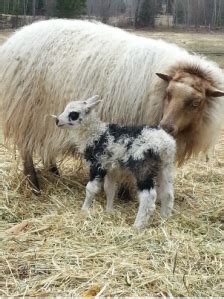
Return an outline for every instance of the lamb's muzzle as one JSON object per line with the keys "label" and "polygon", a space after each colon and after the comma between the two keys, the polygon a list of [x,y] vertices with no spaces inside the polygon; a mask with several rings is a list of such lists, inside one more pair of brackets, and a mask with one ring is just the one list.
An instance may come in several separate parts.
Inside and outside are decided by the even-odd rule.
{"label": "lamb's muzzle", "polygon": [[55,121],[57,126],[58,126],[59,122],[59,119],[57,117]]}

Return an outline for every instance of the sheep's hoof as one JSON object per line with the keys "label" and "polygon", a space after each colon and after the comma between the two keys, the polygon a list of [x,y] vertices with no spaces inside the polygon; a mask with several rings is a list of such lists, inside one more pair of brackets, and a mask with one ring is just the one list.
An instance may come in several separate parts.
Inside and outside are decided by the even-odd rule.
{"label": "sheep's hoof", "polygon": [[41,191],[38,185],[38,187],[36,186],[33,185],[35,184],[32,184],[29,180],[29,184],[32,191],[34,195],[39,196],[41,195]]}
{"label": "sheep's hoof", "polygon": [[27,176],[27,178],[30,188],[32,191],[34,195],[39,196],[41,195],[41,191],[39,187],[39,183],[37,178],[36,175],[30,175],[32,176]]}
{"label": "sheep's hoof", "polygon": [[40,196],[41,195],[41,191],[39,188],[39,190],[32,188],[32,191],[35,196]]}

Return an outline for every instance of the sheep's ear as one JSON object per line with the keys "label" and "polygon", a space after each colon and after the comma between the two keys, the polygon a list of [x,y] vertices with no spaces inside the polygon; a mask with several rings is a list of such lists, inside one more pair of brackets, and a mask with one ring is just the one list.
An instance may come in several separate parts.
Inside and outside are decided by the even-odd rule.
{"label": "sheep's ear", "polygon": [[172,77],[168,75],[160,73],[156,73],[157,76],[162,79],[168,82],[170,82],[172,79]]}
{"label": "sheep's ear", "polygon": [[210,88],[206,90],[206,94],[207,96],[216,97],[220,97],[224,96],[224,91],[219,90],[214,88]]}

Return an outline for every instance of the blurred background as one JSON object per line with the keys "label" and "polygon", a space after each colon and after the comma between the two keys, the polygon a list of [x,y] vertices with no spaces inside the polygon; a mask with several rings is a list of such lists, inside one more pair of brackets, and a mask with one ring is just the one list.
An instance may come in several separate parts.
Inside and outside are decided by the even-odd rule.
{"label": "blurred background", "polygon": [[224,0],[0,0],[0,29],[11,29],[16,28],[40,19],[46,19],[54,17],[63,18],[72,18],[95,19],[114,26],[129,28],[163,28],[174,29],[172,28],[215,30],[224,28]]}

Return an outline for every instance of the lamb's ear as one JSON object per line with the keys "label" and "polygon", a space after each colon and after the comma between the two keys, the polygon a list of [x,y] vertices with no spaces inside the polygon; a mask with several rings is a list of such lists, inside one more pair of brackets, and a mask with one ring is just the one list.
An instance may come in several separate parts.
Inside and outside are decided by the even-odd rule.
{"label": "lamb's ear", "polygon": [[168,82],[170,82],[172,79],[172,77],[168,75],[160,73],[156,73],[157,76],[162,79]]}
{"label": "lamb's ear", "polygon": [[87,100],[86,101],[86,109],[87,113],[94,109],[96,106],[102,102],[102,100],[98,100],[98,97],[100,96],[95,96]]}
{"label": "lamb's ear", "polygon": [[92,103],[87,104],[88,109],[92,109],[96,107],[96,106],[102,102],[102,100],[98,100]]}
{"label": "lamb's ear", "polygon": [[207,96],[216,97],[220,97],[224,96],[224,91],[219,90],[214,88],[210,88],[206,90],[206,94]]}
{"label": "lamb's ear", "polygon": [[89,98],[85,101],[87,104],[93,103],[99,100],[99,95],[94,95],[93,97]]}

